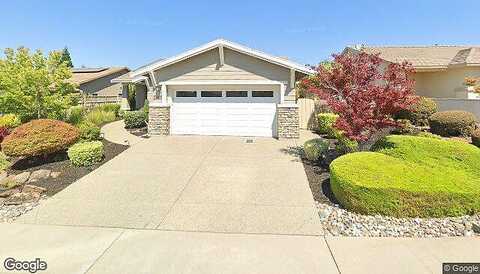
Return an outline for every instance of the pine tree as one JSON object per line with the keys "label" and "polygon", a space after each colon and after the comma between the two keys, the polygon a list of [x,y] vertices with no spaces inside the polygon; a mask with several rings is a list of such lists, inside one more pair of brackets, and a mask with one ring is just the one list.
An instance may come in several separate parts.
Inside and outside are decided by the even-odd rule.
{"label": "pine tree", "polygon": [[73,65],[70,54],[67,47],[65,47],[62,51],[62,55],[60,61],[66,63],[68,67],[73,68]]}

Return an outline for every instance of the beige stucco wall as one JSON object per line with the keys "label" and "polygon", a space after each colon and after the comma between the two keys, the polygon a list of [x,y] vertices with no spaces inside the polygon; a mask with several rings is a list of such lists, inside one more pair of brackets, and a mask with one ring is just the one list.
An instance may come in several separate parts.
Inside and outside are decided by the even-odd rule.
{"label": "beige stucco wall", "polygon": [[155,75],[157,82],[168,81],[184,81],[188,80],[192,81],[213,80],[271,80],[283,82],[287,83],[286,95],[290,90],[290,70],[286,68],[225,48],[224,51],[224,60],[225,64],[222,66],[219,65],[220,61],[218,49],[214,49],[188,59],[167,67],[157,70]]}
{"label": "beige stucco wall", "polygon": [[417,72],[414,77],[416,82],[415,86],[417,94],[422,96],[436,98],[467,98],[467,94],[465,86],[463,84],[465,77],[480,77],[480,68],[467,68],[450,68],[444,71],[434,72]]}

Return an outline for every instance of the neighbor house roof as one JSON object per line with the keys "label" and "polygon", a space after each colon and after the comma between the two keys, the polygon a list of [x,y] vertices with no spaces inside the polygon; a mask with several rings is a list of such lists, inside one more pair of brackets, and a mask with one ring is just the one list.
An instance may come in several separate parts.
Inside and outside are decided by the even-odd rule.
{"label": "neighbor house roof", "polygon": [[79,85],[82,84],[95,80],[99,79],[106,76],[119,72],[124,71],[128,71],[130,70],[126,67],[110,67],[106,68],[73,68],[72,71],[72,76],[70,79],[70,81]]}
{"label": "neighbor house roof", "polygon": [[363,45],[354,49],[374,54],[378,53],[381,58],[387,61],[401,63],[399,62],[407,61],[411,63],[416,70],[425,70],[446,69],[453,66],[480,66],[480,46],[443,46],[439,45],[429,46],[367,46]]}
{"label": "neighbor house roof", "polygon": [[134,77],[141,76],[160,68],[168,66],[213,49],[221,47],[226,48],[249,55],[262,60],[301,72],[307,74],[313,74],[315,71],[301,64],[294,62],[283,57],[278,57],[256,50],[247,47],[233,42],[222,39],[218,39],[211,42],[169,58],[156,61],[132,71],[129,76]]}

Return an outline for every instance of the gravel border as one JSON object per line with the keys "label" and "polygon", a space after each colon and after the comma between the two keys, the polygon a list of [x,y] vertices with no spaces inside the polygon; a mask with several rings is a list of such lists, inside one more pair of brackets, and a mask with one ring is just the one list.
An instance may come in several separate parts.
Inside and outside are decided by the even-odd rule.
{"label": "gravel border", "polygon": [[330,190],[329,171],[324,167],[311,163],[307,160],[302,160],[318,211],[321,224],[326,234],[334,236],[373,237],[441,237],[464,236],[480,236],[480,215],[440,218],[398,218],[379,215],[372,216],[359,214],[345,210],[338,203]]}
{"label": "gravel border", "polygon": [[38,201],[29,203],[25,203],[18,205],[0,205],[0,223],[11,223],[17,219],[17,218],[26,213],[32,210],[42,202],[42,201],[47,199],[47,196],[43,195]]}

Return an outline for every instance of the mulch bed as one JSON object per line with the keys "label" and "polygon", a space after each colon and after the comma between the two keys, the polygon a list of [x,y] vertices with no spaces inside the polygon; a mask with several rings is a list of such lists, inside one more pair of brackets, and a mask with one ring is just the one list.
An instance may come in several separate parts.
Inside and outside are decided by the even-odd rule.
{"label": "mulch bed", "polygon": [[128,148],[128,146],[113,143],[102,139],[104,146],[104,158],[101,162],[89,167],[77,167],[72,165],[68,159],[67,154],[65,151],[50,155],[46,157],[38,157],[27,159],[23,159],[16,162],[10,167],[9,174],[18,174],[27,171],[32,172],[36,170],[45,169],[51,170],[53,172],[60,172],[61,174],[56,178],[48,178],[40,180],[31,184],[42,187],[47,189],[46,196],[52,196],[59,192],[71,184],[110,160]]}
{"label": "mulch bed", "polygon": [[312,192],[314,200],[318,202],[323,204],[334,205],[338,203],[331,189],[330,184],[330,174],[327,166],[323,164],[310,161],[302,157],[302,162],[306,173],[310,188]]}

